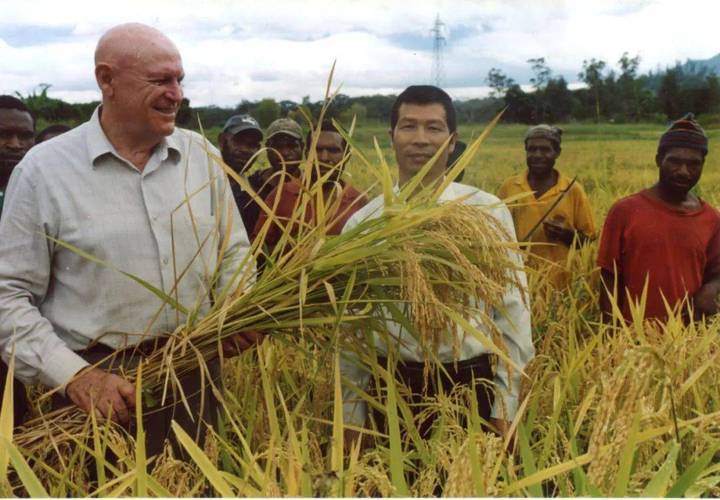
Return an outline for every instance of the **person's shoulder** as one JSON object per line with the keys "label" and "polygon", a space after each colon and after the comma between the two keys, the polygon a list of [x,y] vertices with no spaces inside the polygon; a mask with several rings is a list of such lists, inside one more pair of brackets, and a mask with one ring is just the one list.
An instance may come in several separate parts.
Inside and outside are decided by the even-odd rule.
{"label": "person's shoulder", "polygon": [[715,222],[720,226],[720,210],[706,201],[701,199],[701,208],[706,215],[708,217]]}
{"label": "person's shoulder", "polygon": [[613,203],[608,210],[607,218],[618,217],[623,217],[631,215],[637,215],[639,210],[653,209],[653,205],[644,193],[643,191],[640,191],[621,198]]}
{"label": "person's shoulder", "polygon": [[68,169],[83,162],[83,166],[88,163],[85,130],[86,123],[65,133],[38,144],[32,147],[14,169],[27,178],[31,178],[40,180],[44,179],[48,180],[56,175],[67,175]]}
{"label": "person's shoulder", "polygon": [[367,204],[368,198],[367,194],[361,191],[350,184],[346,184],[343,191],[343,195],[345,198],[353,200],[358,199],[364,199]]}
{"label": "person's shoulder", "polygon": [[383,214],[384,204],[384,195],[378,195],[370,200],[362,207],[355,212],[348,220],[344,226],[343,231],[344,232],[366,220],[378,217]]}
{"label": "person's shoulder", "polygon": [[216,155],[219,159],[220,155],[219,151],[208,138],[198,132],[188,129],[176,127],[172,134],[167,137],[168,146],[177,148],[181,154],[185,154],[189,147],[199,148],[199,151]]}
{"label": "person's shoulder", "polygon": [[491,193],[482,190],[476,187],[464,184],[454,182],[450,185],[455,199],[463,199],[466,204],[481,205],[492,205],[505,206],[501,199],[497,196]]}
{"label": "person's shoulder", "polygon": [[510,193],[516,191],[520,191],[522,187],[524,179],[524,174],[515,174],[505,179],[499,188],[498,193]]}

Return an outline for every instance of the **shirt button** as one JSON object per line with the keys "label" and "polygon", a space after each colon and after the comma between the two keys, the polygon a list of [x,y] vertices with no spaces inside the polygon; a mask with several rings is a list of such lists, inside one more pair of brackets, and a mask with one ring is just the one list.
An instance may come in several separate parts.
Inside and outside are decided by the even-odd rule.
{"label": "shirt button", "polygon": [[165,266],[166,265],[169,263],[169,259],[167,257],[163,257],[162,262]]}

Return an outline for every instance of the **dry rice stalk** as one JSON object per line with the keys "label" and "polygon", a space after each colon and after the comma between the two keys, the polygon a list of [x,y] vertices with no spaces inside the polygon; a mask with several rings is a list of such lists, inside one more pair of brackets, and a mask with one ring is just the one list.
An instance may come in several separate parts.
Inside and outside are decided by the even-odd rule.
{"label": "dry rice stalk", "polygon": [[448,497],[472,497],[476,495],[473,486],[475,479],[472,475],[471,457],[469,447],[475,445],[480,469],[483,473],[482,483],[485,487],[484,496],[491,496],[499,494],[500,487],[494,483],[492,472],[497,461],[502,459],[505,452],[502,438],[494,434],[488,433],[480,433],[472,435],[468,435],[457,452],[452,463],[447,470],[448,475],[443,494]]}
{"label": "dry rice stalk", "polygon": [[[603,389],[589,442],[588,453],[596,454],[588,469],[588,477],[593,484],[605,491],[610,488],[618,468],[622,450],[627,440],[634,419],[638,412],[643,410],[643,400],[648,397],[648,388],[653,381],[657,370],[656,357],[646,349],[635,348],[627,352],[624,361],[607,380],[603,381]],[[610,445],[610,448],[602,452],[598,451],[605,445]]]}
{"label": "dry rice stalk", "polygon": [[[449,332],[452,322],[444,312],[453,310],[466,317],[473,313],[473,301],[481,301],[489,306],[498,303],[505,289],[515,284],[512,261],[498,229],[498,222],[483,209],[452,202],[435,206],[409,205],[400,210],[390,210],[379,219],[368,221],[349,234],[328,238],[317,228],[298,240],[294,249],[283,256],[284,265],[267,269],[254,285],[243,293],[230,294],[206,316],[190,326],[178,329],[161,348],[143,361],[143,390],[162,402],[173,387],[176,378],[218,356],[219,340],[236,332],[253,329],[270,333],[297,332],[297,327],[314,319],[330,325],[338,320],[337,300],[345,294],[351,276],[355,281],[344,311],[377,308],[389,299],[408,303],[418,319],[421,342],[430,353],[440,331]],[[78,409],[69,408],[34,419],[16,438],[17,445],[29,452],[47,452],[49,442],[64,442],[78,436],[87,419]],[[379,297],[368,285],[388,277],[402,276],[411,286],[390,281]],[[326,329],[303,329],[307,340],[322,346],[328,343]],[[486,312],[481,311],[481,328],[496,335],[493,323]],[[125,375],[132,381],[137,371],[133,370]],[[334,299],[328,295],[327,285],[334,289]],[[238,291],[248,288],[241,284]]]}

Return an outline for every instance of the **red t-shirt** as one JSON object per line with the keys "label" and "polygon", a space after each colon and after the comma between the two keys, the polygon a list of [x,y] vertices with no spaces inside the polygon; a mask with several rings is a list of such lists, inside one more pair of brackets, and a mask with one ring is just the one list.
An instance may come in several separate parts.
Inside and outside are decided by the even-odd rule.
{"label": "red t-shirt", "polygon": [[[639,301],[647,280],[648,286],[645,318],[667,319],[667,311],[663,298],[671,307],[675,307],[696,292],[708,278],[720,273],[720,212],[701,200],[701,208],[689,211],[669,207],[643,191],[620,200],[611,207],[604,224],[598,257],[598,265],[603,269],[613,273],[615,265],[625,287],[633,301]],[[623,292],[622,310],[626,320],[631,318],[627,295]]]}
{"label": "red t-shirt", "polygon": [[[272,247],[278,242],[282,234],[279,224],[287,225],[300,199],[300,194],[303,187],[299,181],[294,180],[284,183],[282,190],[278,193],[278,186],[266,197],[265,202],[272,209],[278,194],[280,198],[275,213],[276,223],[269,227],[264,243]],[[332,210],[327,234],[336,235],[340,233],[347,220],[358,210],[368,202],[367,196],[346,183],[343,187],[339,200],[331,201],[327,209]],[[262,209],[252,234],[252,240],[256,238],[268,218]],[[305,211],[305,223],[312,224],[315,217],[313,203],[309,203]]]}

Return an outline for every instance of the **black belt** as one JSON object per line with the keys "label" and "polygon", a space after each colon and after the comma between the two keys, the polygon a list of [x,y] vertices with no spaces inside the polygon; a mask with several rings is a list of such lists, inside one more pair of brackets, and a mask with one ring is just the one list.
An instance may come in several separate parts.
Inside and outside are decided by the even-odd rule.
{"label": "black belt", "polygon": [[160,336],[123,348],[116,348],[103,344],[96,340],[83,349],[76,352],[79,354],[97,354],[101,355],[105,354],[109,355],[114,353],[131,355],[138,354],[146,357],[151,355],[155,352],[163,347],[167,342],[170,337],[164,336]]}
{"label": "black belt", "polygon": [[[461,370],[473,367],[479,365],[484,365],[490,363],[494,360],[495,355],[489,353],[485,353],[475,357],[460,361],[455,362],[441,363],[442,366],[448,368],[452,367],[454,369]],[[424,370],[426,366],[427,362],[407,360],[398,360],[397,364],[407,369],[414,370]],[[387,358],[378,356],[378,362],[380,365],[387,366]]]}

